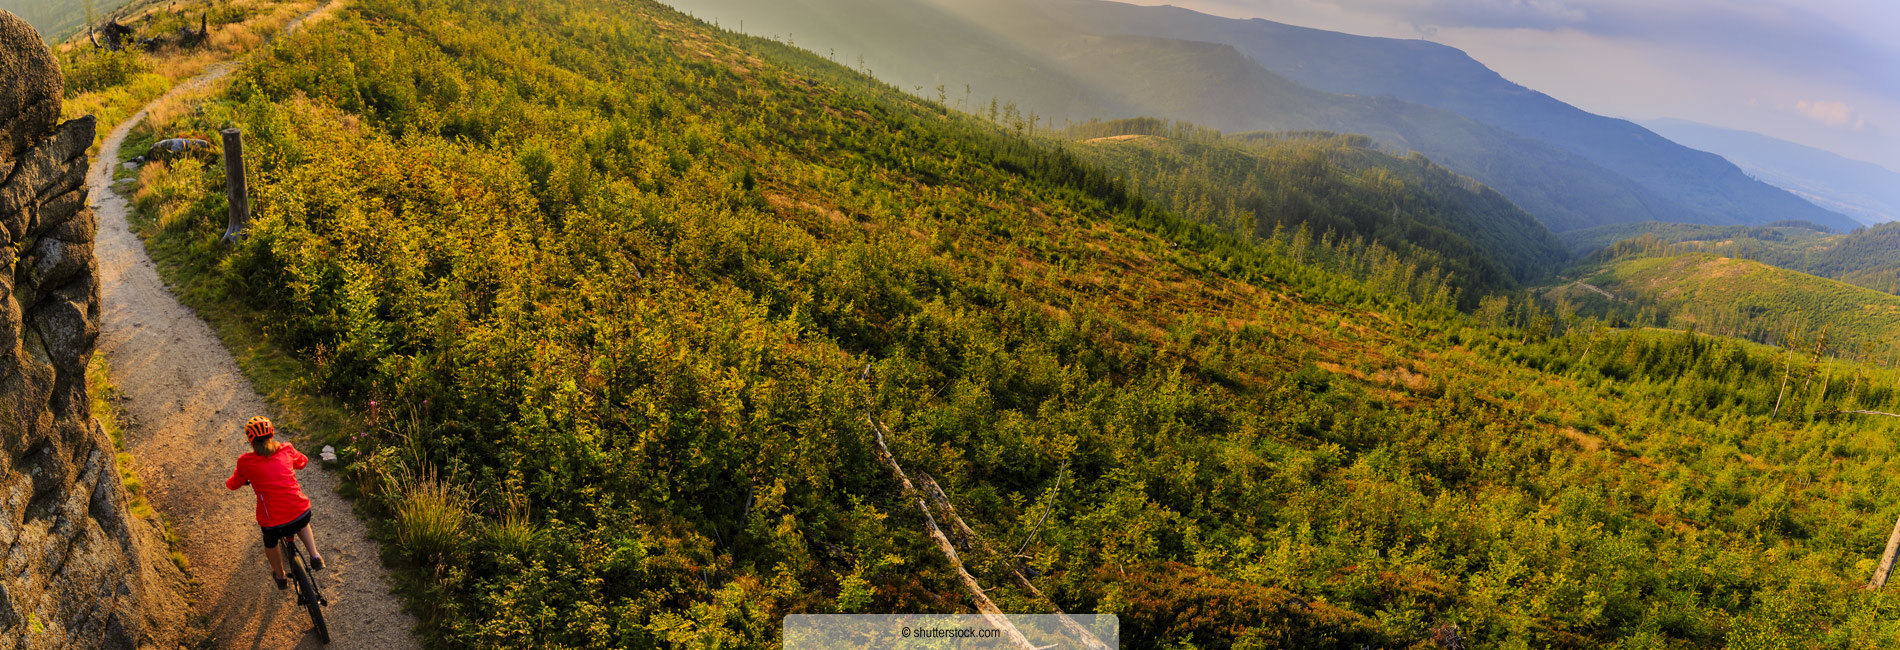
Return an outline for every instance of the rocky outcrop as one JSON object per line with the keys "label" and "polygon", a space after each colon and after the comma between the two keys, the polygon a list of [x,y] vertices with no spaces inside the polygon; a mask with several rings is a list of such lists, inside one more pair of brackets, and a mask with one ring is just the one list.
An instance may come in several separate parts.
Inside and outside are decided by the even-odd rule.
{"label": "rocky outcrop", "polygon": [[111,443],[92,416],[86,388],[86,368],[98,336],[99,283],[92,243],[96,225],[86,202],[87,150],[96,129],[91,116],[59,123],[63,81],[53,56],[27,22],[0,10],[0,234],[8,243],[0,249],[0,650],[175,647],[181,624],[181,575],[168,561],[154,526],[130,514]]}

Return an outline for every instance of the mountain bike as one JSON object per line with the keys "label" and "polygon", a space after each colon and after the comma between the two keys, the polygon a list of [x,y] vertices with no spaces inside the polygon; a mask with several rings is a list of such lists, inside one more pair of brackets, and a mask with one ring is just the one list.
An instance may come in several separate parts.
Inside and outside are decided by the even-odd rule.
{"label": "mountain bike", "polygon": [[322,593],[320,585],[314,573],[308,569],[298,548],[298,538],[294,535],[284,540],[283,559],[296,586],[299,604],[306,607],[321,642],[328,644],[331,639],[322,608],[328,604]]}

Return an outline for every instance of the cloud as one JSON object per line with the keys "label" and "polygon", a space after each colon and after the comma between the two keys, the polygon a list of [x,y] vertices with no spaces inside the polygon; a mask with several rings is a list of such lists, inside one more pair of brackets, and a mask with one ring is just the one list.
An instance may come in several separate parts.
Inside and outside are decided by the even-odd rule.
{"label": "cloud", "polygon": [[1886,0],[1556,0],[1217,0],[1213,3],[1233,8],[1252,7],[1255,15],[1316,13],[1371,22],[1383,20],[1407,26],[1414,35],[1433,39],[1447,30],[1520,30],[1583,33],[1611,39],[1679,46],[1729,57],[1737,64],[1797,71],[1805,75],[1820,75],[1900,98],[1900,42],[1890,37],[1900,20],[1900,4]]}
{"label": "cloud", "polygon": [[1867,128],[1866,120],[1856,108],[1841,102],[1803,100],[1796,103],[1795,110],[1802,115],[1817,122],[1830,126],[1851,128],[1860,132]]}

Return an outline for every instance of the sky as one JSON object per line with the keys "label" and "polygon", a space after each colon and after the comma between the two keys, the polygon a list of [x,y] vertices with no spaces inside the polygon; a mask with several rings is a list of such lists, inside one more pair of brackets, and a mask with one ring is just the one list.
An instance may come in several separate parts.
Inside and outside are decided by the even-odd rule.
{"label": "sky", "polygon": [[1594,113],[1639,120],[1677,118],[1764,134],[1900,170],[1900,0],[1122,0],[1139,4],[1171,4],[1221,16],[1270,20],[1361,35],[1426,39],[1459,48],[1509,79]]}

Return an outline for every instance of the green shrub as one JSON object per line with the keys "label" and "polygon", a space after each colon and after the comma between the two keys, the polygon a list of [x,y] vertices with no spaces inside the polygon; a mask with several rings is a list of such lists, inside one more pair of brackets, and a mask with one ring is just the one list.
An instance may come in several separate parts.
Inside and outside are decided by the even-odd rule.
{"label": "green shrub", "polygon": [[[67,98],[90,92],[100,91],[124,84],[140,74],[151,72],[152,67],[143,53],[134,48],[127,48],[115,51],[86,48],[75,48],[75,54],[64,55],[62,63],[65,83],[64,93]],[[113,123],[102,121],[102,127]]]}

